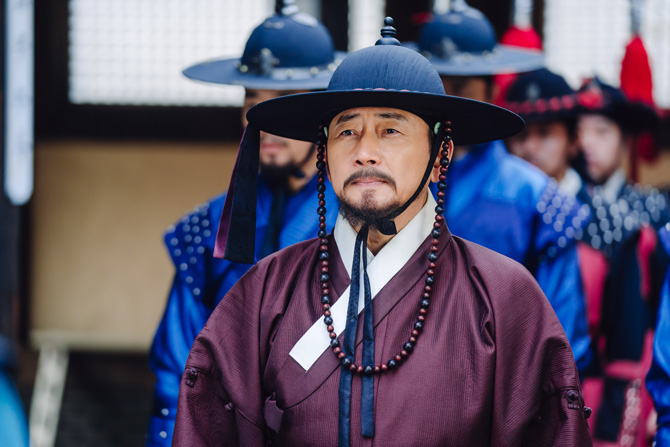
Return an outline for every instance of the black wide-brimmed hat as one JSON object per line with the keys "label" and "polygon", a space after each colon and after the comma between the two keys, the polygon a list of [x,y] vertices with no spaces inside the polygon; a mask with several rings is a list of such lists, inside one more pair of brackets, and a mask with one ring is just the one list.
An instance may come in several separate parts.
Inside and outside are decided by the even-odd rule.
{"label": "black wide-brimmed hat", "polygon": [[471,7],[463,0],[453,0],[447,13],[434,15],[433,20],[425,24],[420,33],[418,42],[407,44],[408,47],[415,49],[428,58],[440,75],[451,76],[484,76],[532,71],[544,67],[544,57],[542,52],[497,44],[495,30],[483,13]]}
{"label": "black wide-brimmed hat", "polygon": [[630,101],[621,90],[603,82],[596,77],[585,81],[581,88],[577,92],[577,111],[581,114],[598,114],[607,116],[618,124],[623,130],[635,133],[653,130],[660,124],[660,116],[652,106],[639,101]]}
{"label": "black wide-brimmed hat", "polygon": [[394,36],[395,31],[387,20],[387,25],[382,31],[382,37],[375,46],[362,49],[347,56],[334,73],[326,91],[284,96],[260,103],[249,110],[247,116],[250,125],[267,132],[288,138],[313,142],[317,140],[319,125],[328,126],[330,119],[343,110],[360,107],[383,107],[403,109],[420,116],[447,119],[452,122],[453,142],[458,145],[468,145],[501,139],[519,132],[523,127],[523,119],[505,109],[486,103],[459,97],[446,95],[439,75],[427,59],[407,48],[400,46]]}
{"label": "black wide-brimmed hat", "polygon": [[[322,127],[326,129],[334,116],[341,111],[361,107],[385,107],[406,110],[435,125],[433,131],[439,137],[445,126],[436,125],[450,121],[450,131],[454,144],[463,145],[487,142],[511,136],[523,130],[524,122],[518,115],[503,108],[483,102],[446,95],[439,74],[423,56],[407,48],[402,47],[395,37],[392,19],[387,18],[381,35],[375,46],[362,49],[347,56],[336,70],[326,91],[285,96],[259,103],[247,112],[248,125],[240,147],[218,234],[214,255],[239,262],[253,262],[256,200],[256,179],[259,161],[259,130],[293,139],[317,142]],[[438,144],[431,149],[434,161],[441,138],[435,138]],[[421,186],[427,180],[433,161],[427,168]],[[387,225],[388,231],[395,231],[394,225]],[[408,203],[419,194],[419,189]],[[397,217],[400,209],[394,212]]]}
{"label": "black wide-brimmed hat", "polygon": [[574,120],[576,116],[577,103],[576,92],[561,76],[544,68],[520,76],[510,85],[506,93],[503,106],[522,116],[526,122],[551,121],[563,121]]}
{"label": "black wide-brimmed hat", "polygon": [[268,18],[253,31],[247,42],[242,57],[206,61],[192,66],[183,71],[184,75],[192,79],[211,83],[237,85],[252,89],[289,90],[318,90],[325,89],[335,69],[346,53],[336,52],[329,32],[318,20],[307,14],[299,12],[293,1],[286,0],[277,7],[277,13]]}

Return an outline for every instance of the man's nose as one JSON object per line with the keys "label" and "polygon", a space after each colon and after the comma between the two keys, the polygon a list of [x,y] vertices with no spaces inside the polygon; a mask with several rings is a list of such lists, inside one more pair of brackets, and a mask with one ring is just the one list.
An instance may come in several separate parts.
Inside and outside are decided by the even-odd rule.
{"label": "man's nose", "polygon": [[591,147],[594,139],[589,132],[583,132],[578,135],[577,143],[580,151],[588,151]]}
{"label": "man's nose", "polygon": [[370,166],[379,164],[380,160],[380,150],[379,141],[374,132],[364,132],[358,142],[356,154],[356,164],[360,166]]}
{"label": "man's nose", "polygon": [[524,154],[528,156],[535,155],[539,146],[539,142],[538,138],[537,138],[530,136],[524,140],[522,145]]}

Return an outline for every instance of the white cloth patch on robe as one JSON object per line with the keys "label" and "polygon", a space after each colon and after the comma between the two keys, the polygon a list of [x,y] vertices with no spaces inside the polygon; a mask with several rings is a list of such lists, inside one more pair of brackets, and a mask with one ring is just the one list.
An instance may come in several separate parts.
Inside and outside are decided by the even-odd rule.
{"label": "white cloth patch on robe", "polygon": [[[405,265],[430,234],[433,228],[436,203],[430,191],[426,203],[418,214],[374,256],[368,250],[368,273],[373,300],[379,292]],[[329,347],[331,339],[321,316],[300,339],[290,351],[290,355],[304,370],[308,370]],[[357,234],[345,218],[340,214],[334,227],[333,234],[343,262],[350,276],[356,238]],[[344,332],[349,299],[350,287],[347,287],[335,304],[331,306],[331,314],[334,321],[333,325],[336,333],[340,334]],[[363,311],[364,305],[364,290],[361,285],[359,300],[359,313]]]}

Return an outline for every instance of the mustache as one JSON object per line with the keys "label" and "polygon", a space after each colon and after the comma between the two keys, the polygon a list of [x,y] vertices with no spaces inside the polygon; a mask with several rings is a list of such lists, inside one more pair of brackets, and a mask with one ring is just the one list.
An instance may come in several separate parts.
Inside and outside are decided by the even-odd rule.
{"label": "mustache", "polygon": [[362,178],[376,178],[383,181],[388,183],[394,188],[396,188],[396,183],[394,179],[388,174],[374,168],[365,168],[352,173],[345,181],[343,187],[346,187],[352,183]]}

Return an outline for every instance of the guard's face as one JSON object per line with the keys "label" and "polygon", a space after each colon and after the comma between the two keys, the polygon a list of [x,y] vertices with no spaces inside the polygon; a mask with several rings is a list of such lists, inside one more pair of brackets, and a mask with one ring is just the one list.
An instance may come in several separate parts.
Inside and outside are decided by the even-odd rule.
{"label": "guard's face", "polygon": [[[385,211],[391,211],[406,202],[416,190],[428,163],[430,155],[428,126],[421,118],[406,111],[390,108],[372,108],[365,107],[346,110],[333,118],[328,129],[327,156],[329,175],[335,193],[341,201],[362,212],[385,215]],[[433,177],[439,174],[439,164],[433,173]]]}
{"label": "guard's face", "polygon": [[498,90],[497,86],[490,77],[482,76],[441,76],[446,95],[455,96],[486,102],[491,102],[496,98]]}
{"label": "guard's face", "polygon": [[550,122],[530,123],[521,133],[509,138],[508,145],[510,152],[531,163],[553,178],[561,180],[567,169],[570,161],[576,153],[576,144],[571,137],[565,124],[559,120]]}
{"label": "guard's face", "polygon": [[603,115],[589,114],[580,117],[577,124],[577,135],[579,148],[583,152],[586,163],[586,168],[590,177],[598,184],[604,183],[620,167],[630,143],[630,138],[626,137],[617,123]]}
{"label": "guard's face", "polygon": [[[262,166],[269,166],[282,168],[291,165],[299,165],[305,160],[309,153],[312,146],[312,143],[289,139],[269,134],[265,132],[260,132],[260,162]],[[301,92],[295,91],[263,90],[246,89],[244,104],[242,110],[242,122],[243,126],[247,126],[246,114],[249,109],[258,103],[285,95],[292,94]]]}

